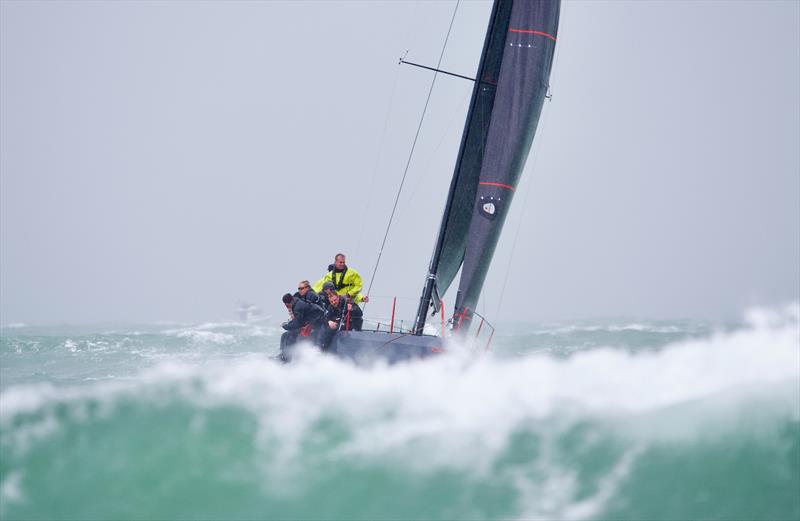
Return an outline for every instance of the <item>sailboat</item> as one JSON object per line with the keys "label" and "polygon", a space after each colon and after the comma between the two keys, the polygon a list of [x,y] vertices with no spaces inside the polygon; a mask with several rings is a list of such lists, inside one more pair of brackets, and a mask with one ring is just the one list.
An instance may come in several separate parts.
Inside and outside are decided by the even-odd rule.
{"label": "sailboat", "polygon": [[390,363],[433,355],[445,349],[446,338],[424,333],[429,312],[441,312],[439,303],[461,270],[451,325],[456,337],[468,331],[506,217],[535,135],[544,101],[547,97],[556,41],[561,0],[494,0],[457,158],[434,250],[428,269],[414,324],[410,331],[340,331],[333,339],[328,352],[359,362],[381,359]]}

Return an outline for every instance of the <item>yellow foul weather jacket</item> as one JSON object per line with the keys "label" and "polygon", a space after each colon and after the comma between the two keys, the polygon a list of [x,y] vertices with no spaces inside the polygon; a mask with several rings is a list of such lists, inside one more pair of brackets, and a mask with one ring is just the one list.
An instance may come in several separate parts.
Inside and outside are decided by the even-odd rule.
{"label": "yellow foul weather jacket", "polygon": [[343,272],[338,273],[331,269],[324,277],[316,282],[312,288],[315,292],[320,293],[325,282],[332,282],[336,288],[338,294],[343,295],[348,294],[357,305],[363,301],[363,297],[360,293],[363,287],[362,279],[358,272],[347,266]]}

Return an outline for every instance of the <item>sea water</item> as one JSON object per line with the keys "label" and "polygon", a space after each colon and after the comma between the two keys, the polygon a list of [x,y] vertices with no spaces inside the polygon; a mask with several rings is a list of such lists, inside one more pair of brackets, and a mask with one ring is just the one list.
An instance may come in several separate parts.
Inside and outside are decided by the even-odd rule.
{"label": "sea water", "polygon": [[37,327],[6,323],[0,343],[0,519],[427,519],[800,519],[800,305],[779,309],[755,311],[739,322],[601,320],[547,324],[513,324],[499,327],[488,352],[483,344],[456,349],[432,359],[388,367],[361,368],[309,349],[294,364],[283,366],[269,358],[277,353],[280,329],[274,325],[232,323]]}

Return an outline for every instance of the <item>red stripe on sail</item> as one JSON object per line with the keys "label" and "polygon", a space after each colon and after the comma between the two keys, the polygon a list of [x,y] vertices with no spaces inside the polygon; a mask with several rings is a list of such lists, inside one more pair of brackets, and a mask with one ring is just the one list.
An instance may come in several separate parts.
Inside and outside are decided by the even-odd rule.
{"label": "red stripe on sail", "polygon": [[480,186],[481,185],[495,186],[508,189],[515,191],[515,187],[514,187],[510,185],[492,182],[479,182]]}
{"label": "red stripe on sail", "polygon": [[517,29],[511,28],[508,32],[519,33],[532,34],[537,35],[544,36],[550,39],[555,42],[557,38],[552,35],[545,32],[533,30],[523,29]]}
{"label": "red stripe on sail", "polygon": [[469,309],[465,307],[461,314],[460,315],[459,321],[456,328],[457,332],[459,330],[463,321],[463,320]]}

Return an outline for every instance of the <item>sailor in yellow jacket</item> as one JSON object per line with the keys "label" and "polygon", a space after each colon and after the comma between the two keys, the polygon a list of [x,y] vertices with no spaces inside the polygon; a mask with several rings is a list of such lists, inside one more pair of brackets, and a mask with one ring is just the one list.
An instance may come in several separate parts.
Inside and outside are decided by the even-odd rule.
{"label": "sailor in yellow jacket", "polygon": [[360,293],[363,287],[362,279],[357,271],[347,266],[345,262],[345,254],[339,253],[335,257],[335,263],[330,265],[328,273],[314,284],[313,288],[315,292],[320,293],[325,282],[329,282],[333,283],[337,293],[341,295],[349,295],[356,304],[369,301],[369,297]]}

